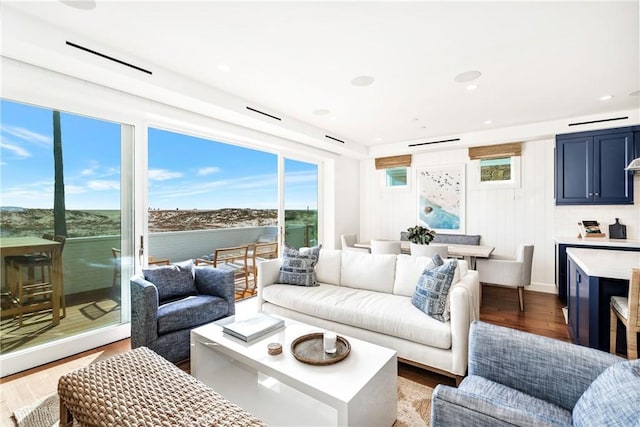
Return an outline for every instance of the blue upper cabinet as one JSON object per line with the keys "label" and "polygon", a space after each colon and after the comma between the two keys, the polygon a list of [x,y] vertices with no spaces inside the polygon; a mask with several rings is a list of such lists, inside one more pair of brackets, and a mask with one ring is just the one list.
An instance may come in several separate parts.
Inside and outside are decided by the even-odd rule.
{"label": "blue upper cabinet", "polygon": [[633,172],[623,170],[634,157],[634,137],[633,128],[624,128],[560,135],[556,135],[556,205],[602,204],[633,204]]}

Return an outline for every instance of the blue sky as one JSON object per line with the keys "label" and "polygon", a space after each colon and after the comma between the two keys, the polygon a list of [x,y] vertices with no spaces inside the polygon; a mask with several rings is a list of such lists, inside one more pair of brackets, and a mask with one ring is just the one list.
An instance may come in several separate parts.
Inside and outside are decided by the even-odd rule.
{"label": "blue sky", "polygon": [[[149,206],[154,209],[215,209],[228,207],[243,208],[277,208],[277,155],[155,129],[149,129]],[[0,105],[0,205],[34,208],[51,208],[53,204],[53,179],[52,110],[1,100]],[[120,124],[63,113],[61,119],[66,199],[66,209],[119,209],[120,203]],[[317,165],[287,159],[285,166],[285,191],[287,195],[286,209],[317,209]]]}

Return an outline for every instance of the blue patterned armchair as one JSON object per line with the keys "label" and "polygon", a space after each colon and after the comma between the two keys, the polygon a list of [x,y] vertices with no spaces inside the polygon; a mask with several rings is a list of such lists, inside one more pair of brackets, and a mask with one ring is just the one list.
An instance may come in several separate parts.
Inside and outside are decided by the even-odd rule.
{"label": "blue patterned armchair", "polygon": [[470,332],[468,375],[457,388],[441,385],[437,386],[432,395],[431,426],[605,426],[640,426],[640,360],[629,361],[601,351],[523,332],[476,321],[472,324]]}
{"label": "blue patterned armchair", "polygon": [[194,267],[191,261],[179,264],[143,269],[143,274],[134,276],[130,279],[131,291],[131,348],[146,346],[172,362],[178,362],[189,358],[190,348],[190,329],[235,314],[234,283],[234,272],[220,270],[212,267]]}

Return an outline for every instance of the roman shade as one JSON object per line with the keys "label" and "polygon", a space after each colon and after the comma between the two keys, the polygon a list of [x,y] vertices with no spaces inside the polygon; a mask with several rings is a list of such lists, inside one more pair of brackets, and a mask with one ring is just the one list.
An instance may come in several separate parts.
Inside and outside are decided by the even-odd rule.
{"label": "roman shade", "polygon": [[468,150],[468,155],[471,160],[486,159],[500,158],[516,156],[521,156],[521,142],[514,142],[512,143],[501,144],[488,146],[470,147]]}
{"label": "roman shade", "polygon": [[376,169],[384,169],[400,167],[407,167],[411,166],[412,157],[409,153],[409,155],[403,155],[387,157],[379,158],[375,158],[375,165]]}

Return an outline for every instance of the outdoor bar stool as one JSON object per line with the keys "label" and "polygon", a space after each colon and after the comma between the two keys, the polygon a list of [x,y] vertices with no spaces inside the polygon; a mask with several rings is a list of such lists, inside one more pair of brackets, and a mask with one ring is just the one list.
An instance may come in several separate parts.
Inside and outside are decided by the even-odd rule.
{"label": "outdoor bar stool", "polygon": [[[33,299],[51,299],[53,294],[53,261],[50,253],[34,254],[14,257],[11,261],[10,266],[10,278],[15,300],[22,305]],[[64,295],[64,286],[62,281],[60,284],[60,306],[62,310],[62,318],[66,317],[66,303]],[[60,243],[60,252],[62,253],[66,239],[66,237],[57,235],[48,240],[54,240]],[[40,276],[36,278],[35,271],[36,267],[40,269]],[[19,316],[19,323],[22,327],[22,313]],[[25,280],[25,269],[27,273],[27,280]]]}

